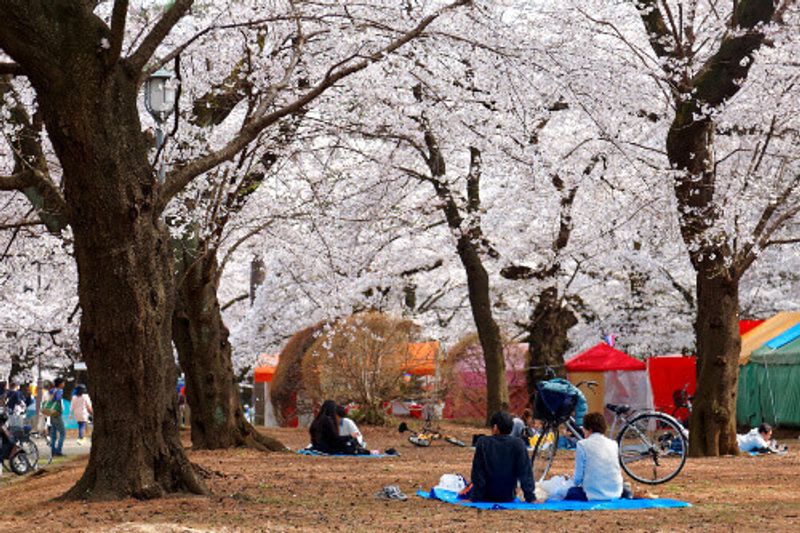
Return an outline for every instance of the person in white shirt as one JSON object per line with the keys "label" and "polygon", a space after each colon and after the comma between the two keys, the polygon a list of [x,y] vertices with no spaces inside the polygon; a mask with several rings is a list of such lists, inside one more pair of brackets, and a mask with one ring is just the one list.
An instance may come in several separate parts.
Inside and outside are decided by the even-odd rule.
{"label": "person in white shirt", "polygon": [[366,447],[363,436],[354,421],[346,416],[347,414],[345,408],[338,404],[336,411],[336,416],[338,424],[339,436],[349,436],[354,438],[361,447]]}
{"label": "person in white shirt", "polygon": [[774,441],[772,441],[772,427],[766,423],[762,423],[758,428],[754,428],[746,434],[742,435],[737,435],[737,441],[739,448],[742,452],[750,452],[769,453],[772,451],[776,451]]}
{"label": "person in white shirt", "polygon": [[567,500],[587,501],[616,499],[624,496],[629,498],[628,490],[623,496],[624,488],[618,454],[618,444],[605,436],[607,426],[604,416],[599,413],[589,413],[584,419],[583,428],[587,437],[577,442],[575,463],[574,482],[575,486],[569,489],[565,498]]}

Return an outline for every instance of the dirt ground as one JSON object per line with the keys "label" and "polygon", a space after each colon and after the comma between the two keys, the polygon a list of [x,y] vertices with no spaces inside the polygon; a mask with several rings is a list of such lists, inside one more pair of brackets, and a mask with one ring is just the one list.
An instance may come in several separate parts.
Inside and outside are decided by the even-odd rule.
{"label": "dirt ground", "polygon": [[[363,428],[370,448],[396,447],[402,456],[388,459],[303,457],[292,453],[264,454],[247,450],[220,452],[190,452],[190,459],[214,473],[207,481],[213,494],[208,497],[174,497],[153,501],[128,500],[110,503],[65,503],[52,500],[74,483],[87,463],[85,457],[62,463],[40,475],[22,479],[5,474],[0,485],[0,532],[35,529],[45,531],[144,533],[286,531],[568,531],[691,531],[800,531],[800,442],[796,438],[783,441],[791,447],[788,456],[751,457],[747,456],[689,460],[677,479],[650,490],[658,496],[682,499],[694,505],[688,509],[602,512],[549,512],[475,511],[413,497],[418,488],[430,488],[444,472],[469,474],[472,451],[439,441],[428,448],[417,448],[391,428]],[[405,502],[376,500],[373,494],[387,484],[398,484],[411,498]],[[306,430],[277,429],[271,432],[295,449],[307,444]],[[477,430],[453,425],[450,432],[468,442]],[[559,452],[558,470],[568,471],[574,454]]]}

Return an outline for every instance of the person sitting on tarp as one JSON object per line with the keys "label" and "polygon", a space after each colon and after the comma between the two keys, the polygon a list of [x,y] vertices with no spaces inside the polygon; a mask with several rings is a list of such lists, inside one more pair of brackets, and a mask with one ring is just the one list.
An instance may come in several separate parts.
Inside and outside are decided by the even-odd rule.
{"label": "person sitting on tarp", "polygon": [[341,405],[337,405],[336,412],[336,417],[339,436],[346,437],[351,437],[355,439],[361,447],[365,447],[363,436],[359,429],[353,420],[347,417],[347,413],[345,407]]}
{"label": "person sitting on tarp", "polygon": [[604,416],[599,413],[589,413],[583,420],[583,429],[586,434],[586,438],[577,442],[574,477],[574,486],[568,490],[565,499],[581,501],[610,500],[622,497],[631,497],[630,491],[624,488],[618,453],[618,443],[605,436],[607,426]]}
{"label": "person sitting on tarp", "polygon": [[515,499],[517,485],[519,481],[526,502],[535,502],[534,485],[531,465],[526,446],[521,439],[510,435],[513,425],[511,416],[504,412],[497,412],[491,417],[492,435],[479,438],[476,443],[476,447],[472,465],[471,482],[461,493],[461,498],[479,502],[510,502]]}
{"label": "person sitting on tarp", "polygon": [[356,440],[351,436],[340,436],[338,429],[336,418],[336,412],[337,404],[332,400],[326,400],[322,405],[318,414],[312,423],[309,430],[311,439],[312,449],[321,452],[329,454],[369,454],[369,452],[360,446]]}
{"label": "person sitting on tarp", "polygon": [[520,417],[513,417],[513,427],[510,436],[520,438],[526,446],[526,447],[530,445],[530,439],[534,436],[535,432],[533,428],[532,429],[533,418],[531,410],[526,408]]}
{"label": "person sitting on tarp", "polygon": [[776,441],[772,439],[773,429],[768,423],[762,423],[756,428],[751,429],[751,431],[743,435],[737,435],[737,442],[739,449],[743,452],[770,453],[780,453],[786,450],[781,450],[777,445]]}

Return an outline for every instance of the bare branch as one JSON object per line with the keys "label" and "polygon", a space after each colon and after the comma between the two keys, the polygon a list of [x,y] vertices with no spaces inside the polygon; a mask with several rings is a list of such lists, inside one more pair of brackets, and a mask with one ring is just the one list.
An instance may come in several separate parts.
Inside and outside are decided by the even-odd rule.
{"label": "bare branch", "polygon": [[176,0],[166,13],[162,16],[152,29],[145,37],[135,52],[128,57],[126,61],[132,72],[137,74],[143,70],[144,66],[150,59],[158,47],[163,41],[172,29],[181,19],[193,4],[194,0]]}
{"label": "bare branch", "polygon": [[222,148],[199,158],[187,165],[174,171],[168,176],[161,193],[158,209],[163,209],[169,201],[195,178],[222,163],[231,159],[258,136],[260,132],[284,117],[298,112],[342,79],[361,71],[384,58],[423,33],[427,27],[444,13],[457,7],[469,4],[472,0],[457,0],[423,19],[413,28],[380,50],[369,55],[359,62],[331,71],[309,91],[292,102],[270,113],[254,117],[242,127],[239,133]]}
{"label": "bare branch", "polygon": [[0,190],[5,191],[21,190],[30,185],[31,183],[29,172],[24,171],[7,176],[0,176]]}
{"label": "bare branch", "polygon": [[226,310],[233,305],[237,303],[248,299],[250,295],[247,293],[243,293],[234,298],[228,302],[221,306],[221,312]]}
{"label": "bare branch", "polygon": [[41,225],[45,224],[40,220],[24,220],[18,222],[8,223],[4,223],[0,224],[0,231],[12,229],[16,229],[24,227],[29,227]]}
{"label": "bare branch", "polygon": [[114,64],[119,60],[124,39],[128,5],[128,0],[115,0],[112,12],[111,27],[110,46],[108,60],[109,64]]}
{"label": "bare branch", "polygon": [[19,75],[23,74],[22,68],[19,64],[12,62],[0,62],[0,75]]}

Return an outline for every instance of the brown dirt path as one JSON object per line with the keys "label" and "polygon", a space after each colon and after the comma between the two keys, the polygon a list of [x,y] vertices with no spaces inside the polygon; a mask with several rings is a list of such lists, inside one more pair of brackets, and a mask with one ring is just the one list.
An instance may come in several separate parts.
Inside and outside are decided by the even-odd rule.
{"label": "brown dirt path", "polygon": [[[472,451],[437,441],[428,449],[414,448],[404,437],[387,428],[366,428],[365,435],[371,447],[396,447],[403,456],[389,459],[319,458],[287,454],[263,454],[247,450],[223,452],[191,452],[190,459],[214,473],[208,483],[214,495],[207,497],[172,497],[155,501],[128,500],[110,503],[67,503],[52,501],[78,479],[87,458],[76,459],[44,474],[10,483],[6,474],[0,487],[0,532],[29,530],[30,526],[43,531],[142,533],[288,531],[521,531],[525,530],[584,531],[590,528],[595,531],[751,531],[768,529],[776,532],[800,530],[800,441],[786,441],[792,449],[786,457],[736,457],[690,460],[678,479],[651,490],[660,496],[683,499],[695,505],[688,509],[617,512],[564,513],[540,512],[480,512],[412,498],[407,502],[385,502],[374,499],[373,494],[384,485],[397,484],[408,494],[435,484],[440,474],[454,472],[469,474]],[[307,443],[307,433],[302,430],[279,429],[271,433],[296,449]],[[472,429],[454,426],[453,433],[469,442]],[[559,459],[558,469],[569,470],[572,457],[568,454]]]}

